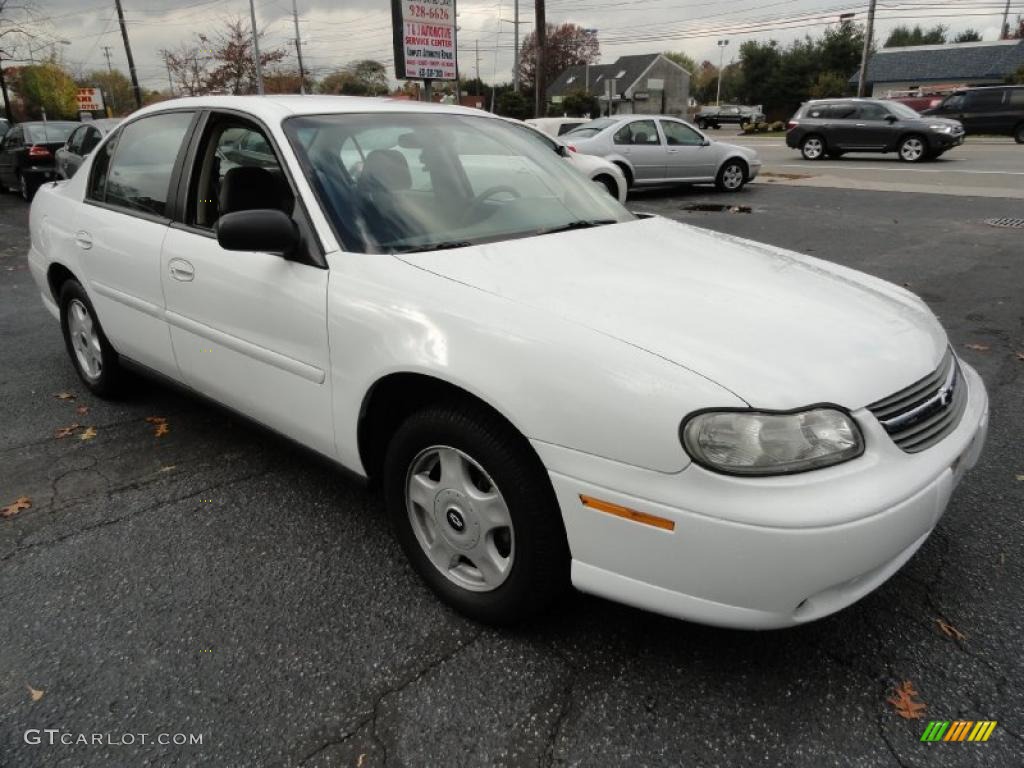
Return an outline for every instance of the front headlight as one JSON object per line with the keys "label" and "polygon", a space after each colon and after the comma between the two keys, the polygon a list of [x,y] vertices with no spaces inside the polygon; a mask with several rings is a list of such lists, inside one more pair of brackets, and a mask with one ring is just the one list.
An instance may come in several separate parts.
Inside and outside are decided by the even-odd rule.
{"label": "front headlight", "polygon": [[773,475],[794,473],[836,464],[860,456],[864,451],[863,436],[851,417],[836,408],[820,407],[798,412],[780,413],[752,411],[713,411],[698,413],[685,420],[681,429],[682,444],[694,461],[707,468],[728,474],[747,475]]}
{"label": "front headlight", "polygon": [[948,134],[952,133],[953,127],[948,125],[935,124],[929,126],[930,129],[939,132]]}

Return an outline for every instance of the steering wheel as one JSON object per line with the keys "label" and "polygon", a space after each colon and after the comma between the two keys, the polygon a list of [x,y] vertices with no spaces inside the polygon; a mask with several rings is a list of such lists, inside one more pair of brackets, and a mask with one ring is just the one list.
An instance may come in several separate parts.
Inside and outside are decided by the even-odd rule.
{"label": "steering wheel", "polygon": [[507,185],[495,185],[484,190],[473,198],[465,209],[465,213],[462,217],[462,222],[469,222],[473,220],[479,208],[489,199],[499,194],[507,194],[511,195],[513,199],[521,199],[521,193],[516,189]]}

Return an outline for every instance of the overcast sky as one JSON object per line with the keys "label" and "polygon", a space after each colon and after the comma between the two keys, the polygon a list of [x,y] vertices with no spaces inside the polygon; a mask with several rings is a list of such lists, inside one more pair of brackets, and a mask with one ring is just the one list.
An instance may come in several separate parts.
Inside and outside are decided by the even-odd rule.
{"label": "overcast sky", "polygon": [[[681,50],[700,60],[718,61],[717,39],[728,38],[724,53],[726,63],[737,55],[739,44],[749,39],[789,41],[805,34],[817,35],[842,13],[855,12],[855,21],[866,21],[867,3],[843,3],[837,0],[547,0],[548,23],[572,22],[597,30],[605,63],[625,54]],[[385,62],[392,73],[390,4],[385,0],[297,0],[306,67],[318,76],[353,59],[372,58]],[[187,41],[200,31],[215,31],[224,20],[240,15],[248,25],[249,0],[122,0],[140,79],[147,88],[166,88],[167,79],[159,50]],[[30,0],[38,13],[37,31],[70,41],[70,45],[57,47],[71,67],[84,71],[107,67],[103,47],[109,45],[113,67],[128,72],[113,0]],[[461,0],[459,4],[459,73],[471,78],[478,70],[484,81],[503,81],[511,78],[513,55],[513,24],[498,21],[514,19],[514,0]],[[947,24],[954,33],[973,26],[988,40],[997,39],[1005,0],[879,0],[876,35],[884,39],[888,29],[900,23]],[[292,0],[255,0],[257,19],[266,36],[263,46],[284,46],[294,67]],[[533,2],[520,1],[521,37],[533,29]],[[1011,17],[1024,12],[1024,0],[1011,0]]]}

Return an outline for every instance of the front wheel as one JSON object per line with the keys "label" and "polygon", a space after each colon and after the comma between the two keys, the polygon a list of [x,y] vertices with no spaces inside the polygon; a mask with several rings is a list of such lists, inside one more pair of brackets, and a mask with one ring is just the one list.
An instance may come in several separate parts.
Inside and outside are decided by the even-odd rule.
{"label": "front wheel", "polygon": [[397,537],[415,570],[439,597],[467,616],[486,623],[511,624],[537,612],[565,592],[569,584],[569,553],[558,505],[545,470],[525,439],[495,414],[471,404],[435,405],[412,415],[397,431],[387,450],[383,476],[386,507]]}
{"label": "front wheel", "polygon": [[123,381],[124,374],[120,367],[118,355],[109,343],[103,331],[90,300],[81,285],[74,280],[67,280],[60,291],[61,326],[67,350],[78,375],[89,389],[99,396],[106,397],[117,393]]}
{"label": "front wheel", "polygon": [[927,154],[927,147],[924,140],[919,136],[908,136],[901,141],[898,148],[898,153],[901,160],[905,162],[912,163],[919,162],[926,158]]}
{"label": "front wheel", "polygon": [[729,160],[720,168],[716,178],[716,186],[719,191],[724,192],[736,192],[740,191],[746,182],[747,172],[746,164],[739,160]]}

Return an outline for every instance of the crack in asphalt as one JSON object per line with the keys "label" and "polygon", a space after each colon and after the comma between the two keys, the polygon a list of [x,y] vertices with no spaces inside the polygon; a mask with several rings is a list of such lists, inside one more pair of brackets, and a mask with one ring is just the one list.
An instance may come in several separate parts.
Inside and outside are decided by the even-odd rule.
{"label": "crack in asphalt", "polygon": [[381,749],[383,757],[382,764],[386,767],[388,763],[388,754],[387,745],[377,732],[378,717],[383,703],[389,697],[400,693],[414,685],[424,677],[479,641],[484,634],[484,629],[478,629],[470,639],[462,643],[457,643],[455,647],[444,653],[396,685],[386,688],[372,702],[370,712],[338,738],[327,740],[301,758],[298,764],[302,765],[332,746],[343,744],[370,724],[370,736]]}
{"label": "crack in asphalt", "polygon": [[153,505],[129,512],[121,516],[105,520],[95,524],[86,526],[55,538],[31,543],[16,548],[0,558],[0,562],[6,562],[18,555],[37,548],[55,546],[64,542],[95,530],[115,525],[131,518],[140,516],[173,504],[216,489],[226,487],[258,477],[265,477],[275,473],[262,471],[253,473],[240,477],[215,483],[191,492],[163,500]]}
{"label": "crack in asphalt", "polygon": [[570,670],[567,680],[562,689],[559,709],[552,722],[544,752],[547,768],[551,768],[555,765],[556,759],[555,754],[557,741],[561,733],[563,726],[571,711],[573,702],[573,692],[582,673],[577,664],[556,647],[552,647],[553,651]]}

